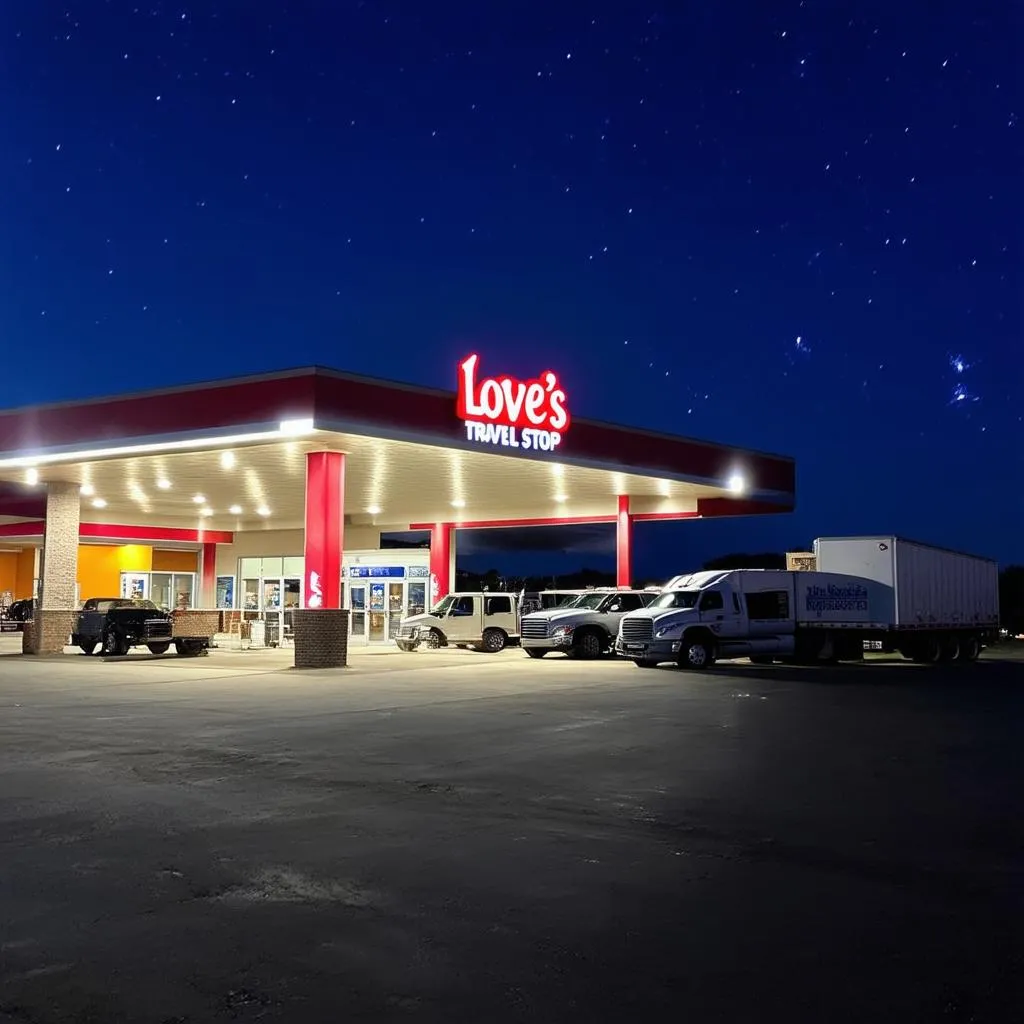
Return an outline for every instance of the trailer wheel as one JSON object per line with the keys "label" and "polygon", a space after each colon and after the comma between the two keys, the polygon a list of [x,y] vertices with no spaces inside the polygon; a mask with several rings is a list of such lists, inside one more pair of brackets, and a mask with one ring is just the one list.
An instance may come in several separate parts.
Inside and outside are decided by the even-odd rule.
{"label": "trailer wheel", "polygon": [[977,660],[981,652],[981,643],[977,635],[971,634],[964,638],[960,645],[960,660],[968,662],[973,662]]}
{"label": "trailer wheel", "polygon": [[941,646],[941,660],[947,662],[951,662],[959,660],[961,656],[961,650],[959,637],[954,633],[943,639]]}
{"label": "trailer wheel", "polygon": [[927,634],[919,638],[913,649],[913,658],[917,663],[937,663],[942,657],[942,646],[937,636]]}

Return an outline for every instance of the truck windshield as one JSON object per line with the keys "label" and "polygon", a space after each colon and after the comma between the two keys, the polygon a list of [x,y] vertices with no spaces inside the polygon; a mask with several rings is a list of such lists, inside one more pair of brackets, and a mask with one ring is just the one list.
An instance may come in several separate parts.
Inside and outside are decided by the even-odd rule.
{"label": "truck windshield", "polygon": [[455,599],[453,595],[447,595],[431,609],[430,614],[436,616],[444,617],[451,607]]}
{"label": "truck windshield", "polygon": [[563,610],[569,608],[595,610],[599,609],[611,596],[605,593],[591,593],[580,595],[574,602],[562,605],[556,610]]}
{"label": "truck windshield", "polygon": [[669,591],[661,594],[648,606],[653,609],[692,608],[696,605],[700,595],[700,591]]}

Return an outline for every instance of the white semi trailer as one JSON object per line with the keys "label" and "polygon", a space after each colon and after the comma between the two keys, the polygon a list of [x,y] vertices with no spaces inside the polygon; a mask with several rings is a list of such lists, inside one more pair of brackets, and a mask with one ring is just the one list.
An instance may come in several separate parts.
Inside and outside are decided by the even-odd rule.
{"label": "white semi trailer", "polygon": [[783,660],[802,664],[862,659],[866,643],[920,662],[975,661],[983,647],[998,636],[998,567],[994,561],[889,536],[819,538],[814,545],[814,571],[751,570],[745,569],[700,572],[674,578],[648,608],[625,615],[620,622],[614,650],[643,667],[669,661],[691,668],[706,668],[718,660],[747,657],[756,662]]}

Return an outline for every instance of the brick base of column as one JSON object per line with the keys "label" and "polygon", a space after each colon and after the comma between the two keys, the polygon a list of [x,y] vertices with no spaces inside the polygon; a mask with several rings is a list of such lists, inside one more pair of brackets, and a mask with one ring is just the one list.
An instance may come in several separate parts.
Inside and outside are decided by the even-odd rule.
{"label": "brick base of column", "polygon": [[197,609],[189,609],[172,611],[172,638],[210,638],[221,631],[221,622],[222,614],[219,610]]}
{"label": "brick base of column", "polygon": [[61,654],[68,643],[79,612],[72,610],[36,610],[34,619],[25,623],[22,638],[22,654],[43,655]]}
{"label": "brick base of column", "polygon": [[345,667],[347,663],[348,630],[349,614],[347,609],[296,609],[293,614],[294,662],[295,668],[308,669]]}

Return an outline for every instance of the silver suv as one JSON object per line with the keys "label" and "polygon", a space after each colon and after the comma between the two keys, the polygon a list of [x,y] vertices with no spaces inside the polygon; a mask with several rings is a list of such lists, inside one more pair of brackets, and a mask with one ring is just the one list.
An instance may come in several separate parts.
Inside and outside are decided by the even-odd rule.
{"label": "silver suv", "polygon": [[658,596],[659,590],[634,590],[627,588],[598,588],[584,593],[571,602],[554,609],[524,615],[521,620],[521,646],[531,658],[540,658],[550,651],[561,651],[570,656],[585,658],[597,658],[611,651],[617,634],[619,621],[627,613],[645,608]]}

